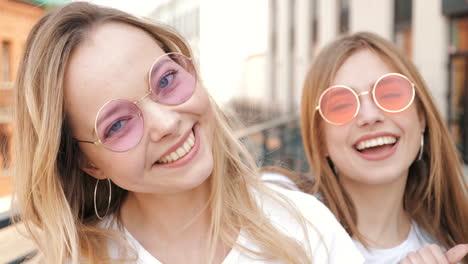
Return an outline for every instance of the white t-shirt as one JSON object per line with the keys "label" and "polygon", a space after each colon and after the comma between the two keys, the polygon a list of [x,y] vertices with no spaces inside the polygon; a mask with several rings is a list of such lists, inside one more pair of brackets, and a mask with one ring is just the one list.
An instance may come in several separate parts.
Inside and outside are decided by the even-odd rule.
{"label": "white t-shirt", "polygon": [[[416,251],[421,248],[433,244],[437,244],[442,247],[440,243],[420,227],[417,223],[413,221],[407,239],[397,246],[392,248],[382,249],[366,248],[359,241],[353,240],[356,246],[364,257],[366,264],[395,264],[402,260],[410,253]],[[293,190],[298,190],[297,186],[286,176],[278,173],[268,172],[264,172],[261,179],[269,184],[274,184],[280,186],[286,186],[286,188]],[[317,199],[321,199],[321,193],[315,195]]]}
{"label": "white t-shirt", "polygon": [[[269,186],[276,191],[287,197],[299,211],[314,227],[308,226],[308,233],[314,264],[360,264],[364,263],[364,259],[356,248],[351,239],[333,215],[326,207],[313,196],[300,192],[287,190],[281,187]],[[264,198],[257,196],[257,201],[266,215],[274,226],[289,236],[294,238],[303,245],[307,244],[304,234],[296,220],[283,208],[278,204],[270,199]],[[221,264],[240,264],[244,263],[255,264],[278,264],[281,262],[258,260],[234,246]],[[125,229],[125,233],[130,245],[138,253],[138,259],[137,264],[163,264],[157,258],[152,255]],[[259,250],[259,246],[249,239],[241,230],[240,234],[237,241],[240,245],[253,250]],[[119,258],[119,250],[113,243],[109,243],[109,255],[114,258]],[[107,226],[105,223],[100,226]],[[321,233],[319,235],[316,230]],[[320,240],[320,235],[323,240]]]}
{"label": "white t-shirt", "polygon": [[269,184],[274,184],[287,189],[291,190],[300,191],[296,184],[288,177],[285,175],[279,173],[269,172],[262,172],[261,176],[261,180],[266,183]]}
{"label": "white t-shirt", "polygon": [[363,246],[359,241],[354,240],[354,242],[358,248],[365,259],[365,264],[394,264],[398,263],[403,259],[410,253],[416,251],[421,248],[428,246],[432,244],[439,244],[435,239],[420,227],[417,223],[413,221],[407,239],[400,244],[395,247],[391,248],[383,249],[367,248]]}

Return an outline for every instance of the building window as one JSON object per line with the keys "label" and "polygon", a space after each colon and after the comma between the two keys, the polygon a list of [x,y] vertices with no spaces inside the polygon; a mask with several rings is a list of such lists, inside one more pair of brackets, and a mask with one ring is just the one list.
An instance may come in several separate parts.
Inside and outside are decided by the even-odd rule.
{"label": "building window", "polygon": [[395,0],[394,5],[395,3],[394,14],[394,42],[404,53],[410,57],[412,56],[412,0]]}
{"label": "building window", "polygon": [[451,21],[450,26],[451,30],[450,31],[451,35],[450,40],[451,38],[451,53],[453,53],[468,52],[468,17],[466,16],[464,17],[456,18],[452,20]]}
{"label": "building window", "polygon": [[2,62],[2,66],[1,68],[2,72],[1,76],[2,88],[9,88],[11,84],[11,45],[9,41],[2,41]]}
{"label": "building window", "polygon": [[449,93],[450,97],[448,106],[449,120],[449,127],[457,147],[461,152],[464,162],[468,164],[468,132],[466,128],[468,127],[468,41],[468,16],[462,17],[453,17],[450,22],[450,39],[449,54],[450,58],[449,69]]}
{"label": "building window", "polygon": [[316,47],[318,40],[318,12],[317,7],[318,9],[317,0],[312,0],[310,7],[311,9],[310,14],[311,12],[311,17],[310,15],[311,21],[311,28],[312,32],[311,36],[312,40],[311,42],[313,47]]}
{"label": "building window", "polygon": [[349,0],[337,0],[338,2],[338,8],[339,12],[338,19],[339,19],[338,26],[338,32],[341,34],[347,33],[349,30],[349,22],[350,18],[349,17],[349,4],[350,6]]}

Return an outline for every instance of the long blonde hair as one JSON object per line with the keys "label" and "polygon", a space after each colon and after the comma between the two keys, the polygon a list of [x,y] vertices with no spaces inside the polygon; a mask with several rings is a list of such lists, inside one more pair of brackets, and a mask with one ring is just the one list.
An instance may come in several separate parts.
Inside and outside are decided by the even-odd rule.
{"label": "long blonde hair", "polygon": [[460,160],[449,133],[438,111],[422,78],[410,60],[401,54],[392,43],[372,33],[362,32],[340,38],[325,47],[315,59],[307,75],[302,96],[301,116],[302,136],[306,153],[316,179],[312,189],[305,190],[312,193],[320,192],[323,196],[325,202],[351,236],[354,236],[364,242],[362,235],[358,232],[356,211],[351,198],[332,170],[331,165],[325,154],[324,137],[322,126],[323,120],[315,109],[320,95],[331,83],[337,72],[346,59],[358,51],[365,49],[372,51],[396,71],[407,76],[415,83],[416,93],[416,102],[419,112],[425,116],[427,124],[424,136],[424,149],[422,161],[416,161],[411,165],[404,195],[404,208],[415,221],[431,234],[447,248],[456,244],[468,242],[468,225],[459,223],[468,223],[468,204],[467,195],[468,187],[461,168]]}
{"label": "long blonde hair", "polygon": [[[188,57],[192,57],[189,47],[177,34],[166,28],[132,16],[123,12],[86,3],[71,3],[44,16],[33,28],[28,38],[25,53],[19,68],[15,100],[16,110],[16,156],[14,200],[18,206],[17,210],[28,231],[39,247],[44,263],[63,263],[68,260],[75,264],[83,262],[96,263],[108,263],[112,261],[105,247],[107,239],[119,239],[97,225],[99,221],[94,213],[93,194],[96,181],[79,168],[78,164],[83,157],[83,153],[72,138],[64,108],[64,77],[70,54],[84,40],[91,29],[101,23],[113,21],[129,24],[150,34],[165,52],[180,52]],[[215,245],[222,241],[261,258],[276,259],[289,263],[311,263],[311,257],[306,248],[294,239],[274,228],[257,204],[251,190],[273,199],[294,215],[306,233],[305,221],[286,199],[263,187],[258,176],[258,169],[249,154],[233,134],[223,114],[213,101],[215,116],[215,127],[213,148],[214,168],[210,178],[211,192],[208,207],[211,213],[210,239],[206,259],[213,260]],[[112,201],[109,212],[118,216],[123,201],[128,192],[112,183]],[[239,229],[261,247],[260,253],[236,244],[236,234]],[[107,193],[103,192],[97,196],[97,210],[104,212],[107,207]]]}

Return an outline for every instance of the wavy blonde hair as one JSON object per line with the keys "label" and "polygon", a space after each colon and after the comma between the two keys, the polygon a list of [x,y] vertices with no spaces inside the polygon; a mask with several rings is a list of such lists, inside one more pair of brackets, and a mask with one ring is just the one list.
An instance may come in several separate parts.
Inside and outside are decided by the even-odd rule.
{"label": "wavy blonde hair", "polygon": [[[111,21],[125,23],[143,30],[151,36],[165,52],[179,52],[192,58],[190,49],[180,36],[166,28],[117,10],[84,3],[71,3],[44,16],[33,28],[28,38],[25,53],[19,68],[15,100],[16,142],[15,149],[16,157],[14,199],[18,206],[17,210],[29,233],[38,245],[43,263],[79,263],[83,261],[90,263],[109,263],[113,262],[104,246],[109,239],[119,240],[124,245],[124,236],[114,236],[107,230],[97,227],[99,221],[94,212],[93,196],[95,180],[79,168],[79,163],[84,157],[78,145],[72,138],[64,108],[64,77],[67,63],[73,50],[84,40],[91,29],[99,24]],[[261,258],[276,259],[289,263],[303,264],[311,262],[310,249],[273,227],[257,204],[251,190],[273,199],[295,216],[302,227],[307,239],[306,221],[285,197],[279,196],[263,186],[259,179],[257,167],[249,154],[232,133],[225,117],[213,101],[215,116],[215,127],[213,148],[214,168],[210,178],[211,192],[208,206],[211,215],[210,238],[207,251],[207,260],[213,260],[215,247],[221,241]],[[112,183],[112,201],[109,212],[117,216],[128,192]],[[237,232],[240,228],[262,251],[256,251],[236,244]],[[108,194],[102,191],[97,198],[99,211],[106,211]]]}
{"label": "wavy blonde hair", "polygon": [[438,111],[422,78],[415,67],[408,58],[402,55],[392,43],[372,33],[362,32],[342,37],[324,47],[315,59],[307,75],[303,90],[301,112],[302,134],[305,150],[313,172],[316,178],[313,187],[305,191],[315,193],[319,192],[323,195],[324,201],[345,228],[350,235],[355,237],[365,244],[365,241],[357,228],[357,218],[355,208],[349,195],[334,173],[325,152],[324,137],[322,126],[323,121],[316,109],[320,95],[332,82],[341,65],[352,55],[358,51],[367,49],[377,55],[386,63],[399,73],[407,76],[414,82],[417,96],[415,102],[418,108],[419,113],[424,115],[427,123],[424,135],[424,148],[422,161],[416,161],[410,166],[408,179],[404,195],[404,208],[415,221],[447,248],[451,247],[457,244],[468,242],[468,226],[459,223],[468,223],[468,201],[467,195],[468,187],[461,168],[460,160],[444,121]]}

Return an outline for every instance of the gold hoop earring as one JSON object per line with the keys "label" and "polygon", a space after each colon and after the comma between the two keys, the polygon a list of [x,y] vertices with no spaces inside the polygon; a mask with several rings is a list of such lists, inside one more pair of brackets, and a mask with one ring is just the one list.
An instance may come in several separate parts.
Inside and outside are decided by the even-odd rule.
{"label": "gold hoop earring", "polygon": [[422,160],[424,145],[424,131],[421,136],[420,149],[419,154],[417,160],[418,161]]}
{"label": "gold hoop earring", "polygon": [[105,213],[104,216],[101,217],[98,212],[97,207],[96,196],[97,198],[97,190],[100,179],[97,180],[94,191],[94,205],[95,213],[97,217],[97,218],[102,220],[107,214],[109,210],[110,206],[112,193],[112,189],[111,182],[109,178],[107,178],[108,183],[109,187],[109,194],[108,205]]}

